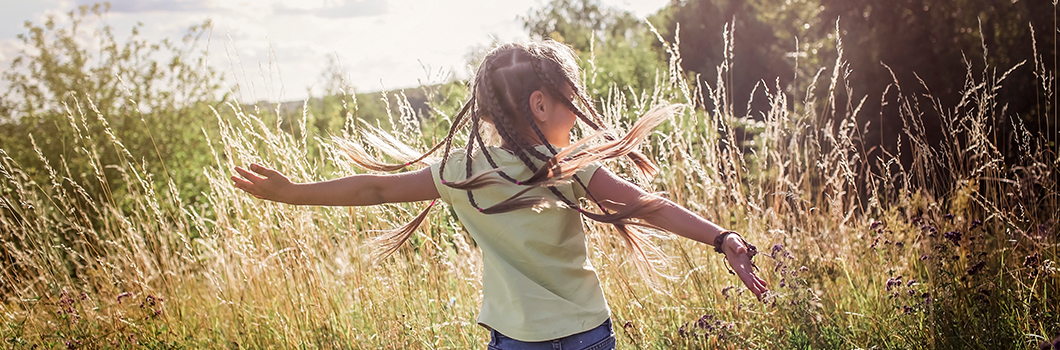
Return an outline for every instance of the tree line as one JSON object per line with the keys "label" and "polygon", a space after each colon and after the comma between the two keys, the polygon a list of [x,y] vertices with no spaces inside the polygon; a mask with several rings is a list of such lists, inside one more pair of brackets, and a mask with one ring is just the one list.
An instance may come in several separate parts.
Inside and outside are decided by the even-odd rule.
{"label": "tree line", "polygon": [[[1002,151],[1008,161],[1020,157],[1016,139],[1025,135],[1043,135],[1032,141],[1044,148],[1057,150],[1056,81],[1057,5],[1048,1],[964,0],[675,0],[647,19],[667,42],[679,43],[680,65],[686,74],[698,75],[705,84],[717,84],[718,67],[725,63],[726,45],[730,45],[732,63],[723,79],[737,103],[732,103],[735,115],[761,119],[769,105],[758,91],[780,91],[799,101],[812,93],[807,88],[827,89],[828,84],[813,84],[814,77],[828,83],[834,71],[818,71],[841,59],[850,73],[835,77],[847,94],[835,97],[849,113],[855,113],[866,131],[860,141],[866,150],[897,154],[905,123],[896,102],[898,92],[921,100],[919,108],[929,140],[943,142],[942,127],[946,120],[975,108],[967,103],[968,81],[1003,80],[990,110],[996,120],[989,133],[1007,147]],[[660,66],[641,63],[641,56],[662,63],[671,57],[645,24],[627,12],[603,6],[598,0],[555,0],[523,17],[525,27],[536,36],[564,41],[582,52],[585,59],[594,50],[598,68],[602,62],[622,76],[613,80],[641,88],[650,82],[644,70]]]}

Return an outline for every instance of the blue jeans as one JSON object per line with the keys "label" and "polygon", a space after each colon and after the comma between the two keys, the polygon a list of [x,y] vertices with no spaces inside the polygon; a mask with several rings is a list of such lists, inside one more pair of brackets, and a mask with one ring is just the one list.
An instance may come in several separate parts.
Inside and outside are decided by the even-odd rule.
{"label": "blue jeans", "polygon": [[534,342],[525,342],[513,339],[502,334],[495,330],[491,330],[491,339],[488,345],[488,350],[611,350],[615,348],[616,343],[616,339],[613,332],[611,320],[607,319],[604,323],[593,329],[580,333],[548,341]]}

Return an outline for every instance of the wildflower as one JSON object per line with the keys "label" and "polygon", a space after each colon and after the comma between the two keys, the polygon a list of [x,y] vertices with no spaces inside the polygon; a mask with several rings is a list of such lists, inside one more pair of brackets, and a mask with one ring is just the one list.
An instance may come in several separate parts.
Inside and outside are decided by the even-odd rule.
{"label": "wildflower", "polygon": [[900,241],[894,243],[896,247],[900,249],[904,247],[904,243]]}
{"label": "wildflower", "polygon": [[70,293],[64,290],[60,294],[59,304],[62,306],[68,306],[73,304],[74,300],[70,295]]}
{"label": "wildflower", "polygon": [[808,267],[804,266],[802,266],[797,270],[800,272],[807,272],[809,270]]}
{"label": "wildflower", "polygon": [[117,302],[120,303],[121,303],[124,298],[129,297],[133,295],[131,292],[123,292],[117,296]]}
{"label": "wildflower", "polygon": [[982,221],[977,219],[973,220],[972,219],[969,229],[970,231],[982,225]]}
{"label": "wildflower", "polygon": [[913,217],[911,221],[911,224],[915,225],[921,222],[923,220],[919,217]]}
{"label": "wildflower", "polygon": [[883,224],[883,222],[879,221],[873,221],[870,226],[870,228],[874,230],[880,228]]}
{"label": "wildflower", "polygon": [[64,345],[66,345],[67,349],[77,349],[81,347],[82,343],[80,340],[68,340],[64,341]]}
{"label": "wildflower", "polygon": [[770,253],[771,258],[776,259],[776,254],[784,250],[782,244],[778,243],[774,245],[773,245],[771,249],[771,255]]}
{"label": "wildflower", "polygon": [[944,217],[945,219],[950,220],[954,219],[955,215],[951,213],[948,213],[944,215]]}
{"label": "wildflower", "polygon": [[156,304],[156,297],[150,294],[146,296],[144,301],[140,303],[139,308],[144,309],[153,308]]}
{"label": "wildflower", "polygon": [[950,232],[946,232],[943,236],[947,239],[951,241],[954,245],[959,246],[961,246],[959,242],[961,238],[962,234],[960,231],[948,231]]}
{"label": "wildflower", "polygon": [[708,331],[712,329],[711,322],[714,318],[714,315],[710,314],[705,314],[695,322],[696,327],[703,329]]}
{"label": "wildflower", "polygon": [[985,267],[985,262],[981,260],[975,264],[970,267],[966,270],[968,275],[974,275],[980,271]]}
{"label": "wildflower", "polygon": [[916,281],[916,279],[911,279],[907,282],[906,286],[909,287],[913,285]]}
{"label": "wildflower", "polygon": [[902,285],[901,278],[901,276],[896,277],[898,278],[894,278],[894,277],[890,278],[886,281],[885,286],[886,291],[891,291],[893,287]]}

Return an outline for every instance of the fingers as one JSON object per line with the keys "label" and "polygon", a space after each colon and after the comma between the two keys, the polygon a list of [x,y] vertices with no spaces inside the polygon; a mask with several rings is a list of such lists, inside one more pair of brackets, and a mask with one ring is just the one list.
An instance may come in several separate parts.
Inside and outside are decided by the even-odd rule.
{"label": "fingers", "polygon": [[[234,168],[235,172],[239,174],[239,176],[231,176],[234,186],[250,194],[260,198],[260,195],[255,186],[260,182],[266,179],[238,166]],[[266,169],[256,164],[251,164],[250,169],[259,174],[262,174],[262,169]]]}
{"label": "fingers", "polygon": [[741,246],[735,249],[739,254],[732,255],[733,259],[729,259],[730,265],[732,265],[734,271],[741,280],[756,297],[760,300],[768,290],[766,282],[754,272],[754,266],[745,248]]}
{"label": "fingers", "polygon": [[760,299],[761,297],[768,289],[765,284],[765,281],[756,275],[744,266],[738,274],[743,282],[748,288],[756,297]]}
{"label": "fingers", "polygon": [[254,168],[261,168],[255,164],[250,165],[251,170],[255,170],[255,173],[250,172],[243,168],[238,166],[234,168],[237,173],[244,178],[248,180],[252,183],[256,183],[264,179],[254,173],[262,174]]}
{"label": "fingers", "polygon": [[278,172],[272,169],[266,168],[257,164],[251,164],[250,169],[251,170],[258,174],[265,176],[266,178],[275,176],[279,174]]}

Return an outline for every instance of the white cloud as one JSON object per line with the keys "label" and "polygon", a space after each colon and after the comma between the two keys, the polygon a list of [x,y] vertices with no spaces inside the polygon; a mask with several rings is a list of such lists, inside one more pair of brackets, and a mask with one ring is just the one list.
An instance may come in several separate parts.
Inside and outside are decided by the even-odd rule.
{"label": "white cloud", "polygon": [[[218,10],[213,1],[207,0],[108,0],[111,8],[111,12],[118,13],[143,13],[164,12],[168,13],[177,12],[200,12]],[[90,5],[101,2],[95,0],[75,0],[76,5]]]}

